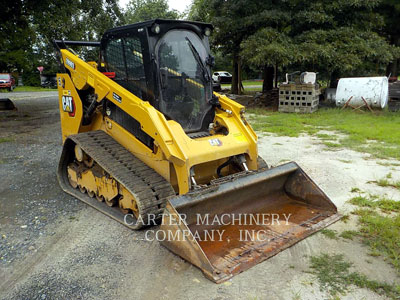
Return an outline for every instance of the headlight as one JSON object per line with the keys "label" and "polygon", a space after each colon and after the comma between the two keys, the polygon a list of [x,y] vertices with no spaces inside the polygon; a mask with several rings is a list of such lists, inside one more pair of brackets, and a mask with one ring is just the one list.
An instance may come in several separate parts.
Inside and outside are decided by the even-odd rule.
{"label": "headlight", "polygon": [[160,26],[158,24],[154,24],[151,29],[153,33],[158,34],[160,33]]}
{"label": "headlight", "polygon": [[211,35],[211,29],[207,27],[204,31],[204,33],[207,37]]}

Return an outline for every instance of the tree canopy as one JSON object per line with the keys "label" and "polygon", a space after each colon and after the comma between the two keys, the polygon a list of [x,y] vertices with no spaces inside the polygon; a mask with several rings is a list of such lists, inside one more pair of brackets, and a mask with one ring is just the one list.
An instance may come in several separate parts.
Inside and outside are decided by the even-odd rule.
{"label": "tree canopy", "polygon": [[131,0],[127,6],[126,19],[126,23],[134,23],[156,18],[171,19],[180,19],[180,14],[178,11],[169,9],[168,2],[165,0]]}
{"label": "tree canopy", "polygon": [[39,77],[35,67],[40,66],[45,66],[45,72],[56,72],[57,68],[52,41],[56,39],[83,40],[98,40],[103,32],[109,28],[123,23],[123,15],[116,0],[71,0],[67,2],[59,0],[8,0],[1,14],[0,29],[2,33],[0,40],[0,71],[6,72],[23,71],[25,84],[39,84]]}
{"label": "tree canopy", "polygon": [[[213,23],[216,27],[213,38],[214,48],[226,54],[233,54],[233,73],[239,73],[237,62],[242,62],[256,70],[293,68],[318,72],[329,75],[333,79],[337,77],[352,74],[364,75],[375,74],[384,74],[388,65],[397,63],[400,53],[399,49],[400,43],[400,3],[395,0],[317,0],[313,1],[297,0],[278,1],[274,0],[234,0],[230,1],[218,0],[194,0],[189,16],[199,20]],[[232,88],[233,92],[238,92],[240,84],[234,80]],[[239,74],[234,74],[235,79]]]}
{"label": "tree canopy", "polygon": [[[169,9],[167,0],[131,0],[126,9],[121,9],[117,0],[71,0],[67,2],[59,0],[5,0],[0,13],[0,61],[0,72],[23,72],[25,84],[39,84],[39,76],[36,67],[44,65],[44,72],[55,73],[58,67],[52,42],[54,39],[77,40],[89,41],[94,40],[100,40],[102,35],[107,29],[126,24],[157,18],[177,19],[181,17],[177,11]],[[87,56],[97,56],[97,51],[82,48],[79,53]]]}
{"label": "tree canopy", "polygon": [[[216,52],[217,64],[226,68],[230,64],[229,71],[233,71],[232,92],[240,92],[241,69],[249,69],[266,74],[273,71],[299,70],[316,71],[325,76],[333,78],[349,75],[398,74],[400,66],[400,4],[398,0],[316,0],[312,1],[298,0],[194,0],[187,15],[188,19],[213,23],[215,29],[211,38],[211,47]],[[186,17],[175,10],[169,9],[167,0],[131,0],[125,9],[120,8],[117,0],[71,0],[67,2],[59,0],[4,0],[0,14],[0,72],[23,72],[28,84],[38,82],[37,66],[43,65],[46,72],[56,72],[56,63],[52,39],[86,40],[99,40],[104,31],[115,26],[157,18],[176,19]],[[87,55],[96,55],[85,49]]]}

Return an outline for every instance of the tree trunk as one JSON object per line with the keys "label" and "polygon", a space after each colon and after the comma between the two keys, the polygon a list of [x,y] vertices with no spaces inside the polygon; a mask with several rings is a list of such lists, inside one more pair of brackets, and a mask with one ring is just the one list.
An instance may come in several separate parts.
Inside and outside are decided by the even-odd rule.
{"label": "tree trunk", "polygon": [[339,73],[337,70],[333,70],[335,71],[332,71],[330,78],[330,86],[328,87],[333,88],[337,88],[337,86],[340,74]]}
{"label": "tree trunk", "polygon": [[262,91],[263,93],[273,89],[274,75],[274,67],[269,66],[265,65],[267,66],[264,66],[263,75],[263,86]]}
{"label": "tree trunk", "polygon": [[[400,59],[394,59],[392,63],[391,61],[388,65],[386,69],[386,76],[397,77],[399,76],[400,66]],[[395,46],[400,46],[400,36],[394,35],[392,37],[390,42]]]}
{"label": "tree trunk", "polygon": [[238,94],[239,90],[238,87],[239,77],[239,73],[238,57],[235,53],[233,56],[233,70],[231,88],[231,93],[234,94]]}
{"label": "tree trunk", "polygon": [[387,65],[386,76],[397,77],[399,73],[399,68],[400,60],[398,59],[397,59]]}
{"label": "tree trunk", "polygon": [[243,93],[244,89],[243,85],[242,84],[242,74],[241,70],[242,72],[241,65],[241,58],[239,58],[238,61],[238,94],[241,95]]}
{"label": "tree trunk", "polygon": [[276,63],[275,68],[275,88],[279,87],[278,86],[278,66]]}

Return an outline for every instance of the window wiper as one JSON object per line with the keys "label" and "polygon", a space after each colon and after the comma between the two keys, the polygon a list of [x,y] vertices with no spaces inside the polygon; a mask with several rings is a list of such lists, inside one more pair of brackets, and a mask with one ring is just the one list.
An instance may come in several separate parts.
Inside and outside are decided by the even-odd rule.
{"label": "window wiper", "polygon": [[210,81],[210,74],[209,74],[207,69],[202,60],[200,55],[188,37],[185,37],[186,41],[187,40],[189,47],[197,62],[200,66],[202,70],[203,76],[206,81],[206,83],[209,83]]}

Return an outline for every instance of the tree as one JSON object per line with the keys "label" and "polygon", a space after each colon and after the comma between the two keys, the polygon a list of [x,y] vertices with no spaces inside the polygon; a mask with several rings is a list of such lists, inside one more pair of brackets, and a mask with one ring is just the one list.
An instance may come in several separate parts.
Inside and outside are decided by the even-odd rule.
{"label": "tree", "polygon": [[62,0],[6,0],[7,2],[0,13],[0,30],[6,34],[0,36],[0,67],[2,71],[24,70],[24,83],[39,84],[39,77],[35,67],[42,64],[47,72],[57,72],[57,63],[52,42],[55,39],[86,40],[99,40],[106,29],[122,24],[122,14],[119,8],[117,0],[70,0],[67,5]]}
{"label": "tree", "polygon": [[[63,0],[46,0],[50,2],[46,4],[45,1],[41,1],[42,9],[36,10],[33,16],[35,21],[33,25],[38,37],[35,49],[34,50],[42,64],[48,64],[47,69],[51,68],[49,62],[53,62],[53,70],[55,61],[54,56],[54,47],[51,42],[55,39],[95,41],[99,41],[106,30],[124,24],[123,15],[119,8],[117,0],[69,0],[68,9],[65,9]],[[89,55],[89,50],[85,47],[80,50],[80,54],[84,56]]]}
{"label": "tree", "polygon": [[[287,24],[290,20],[290,16],[286,11],[286,1],[268,0],[264,1],[254,0],[234,0],[230,1],[218,0],[195,0],[189,13],[189,16],[198,17],[200,21],[207,21],[212,23],[216,28],[212,37],[212,43],[217,46],[225,55],[231,55],[233,60],[232,69],[233,76],[231,89],[232,93],[240,93],[241,81],[241,67],[243,55],[241,55],[241,43],[256,32],[261,28],[269,26],[278,30],[285,30],[281,24]],[[261,69],[271,71],[271,66],[266,63],[260,66]],[[271,72],[264,72],[266,77]],[[248,52],[251,53],[251,48]]]}
{"label": "tree", "polygon": [[210,0],[193,0],[190,6],[189,10],[187,14],[187,19],[189,20],[196,21],[205,22],[209,23],[212,22],[213,12],[210,8],[211,2]]}
{"label": "tree", "polygon": [[296,0],[292,0],[292,10],[298,13],[293,13],[294,25],[291,35],[296,37],[296,42],[299,46],[299,51],[302,55],[302,66],[312,66],[317,70],[325,70],[331,74],[330,79],[331,87],[336,87],[337,78],[354,72],[358,75],[366,74],[367,75],[374,74],[378,75],[395,54],[395,50],[384,37],[378,34],[380,28],[384,27],[384,18],[378,13],[378,9],[381,4],[381,0],[364,1],[360,0],[347,1],[337,0],[333,1],[319,0],[311,2],[300,3]]}
{"label": "tree", "polygon": [[274,23],[271,21],[241,43],[242,55],[246,57],[246,61],[251,65],[261,67],[265,64],[278,64],[282,66],[297,65],[307,70],[326,71],[331,74],[331,84],[335,83],[337,78],[341,75],[357,71],[359,75],[368,70],[374,70],[373,73],[381,73],[378,71],[396,56],[397,50],[376,32],[384,25],[383,17],[376,12],[380,0],[363,1],[359,0],[348,1],[338,0],[318,0],[314,1],[296,0],[288,0],[283,8],[281,3],[276,6],[284,10],[289,18],[280,20]]}
{"label": "tree", "polygon": [[366,31],[359,31],[349,27],[342,27],[329,30],[311,30],[300,35],[297,39],[299,52],[302,53],[302,63],[314,66],[315,70],[327,70],[331,75],[331,86],[334,87],[336,83],[336,79],[342,75],[349,74],[354,72],[360,75],[364,74],[369,75],[377,75],[382,72],[389,61],[393,59],[394,49],[385,39],[374,32]]}
{"label": "tree", "polygon": [[[397,0],[383,0],[378,10],[381,15],[383,16],[385,24],[381,31],[382,34],[387,37],[391,44],[396,47],[400,47],[400,22],[399,24],[400,16],[400,2]],[[400,72],[400,54],[397,53],[393,59],[390,62],[387,67],[386,75],[399,76]]]}
{"label": "tree", "polygon": [[31,45],[35,40],[35,34],[30,26],[28,17],[30,13],[30,8],[26,2],[11,0],[6,0],[6,3],[2,3],[2,8],[0,12],[0,32],[2,33],[0,36],[0,72],[8,72],[13,71],[16,69],[21,69],[28,61],[28,57],[27,55]]}
{"label": "tree", "polygon": [[166,0],[131,0],[128,5],[125,15],[125,18],[128,23],[134,23],[148,20],[157,18],[168,19],[179,19],[180,15],[178,11],[174,10],[169,10],[168,4]]}
{"label": "tree", "polygon": [[264,79],[262,92],[273,89],[273,81],[277,82],[277,76],[273,77],[277,71],[277,66],[287,66],[299,60],[299,54],[293,40],[288,35],[281,31],[279,31],[270,27],[266,27],[261,29],[244,41],[242,42],[241,47],[242,49],[241,54],[247,63],[255,68],[259,67],[264,69],[263,78]]}

